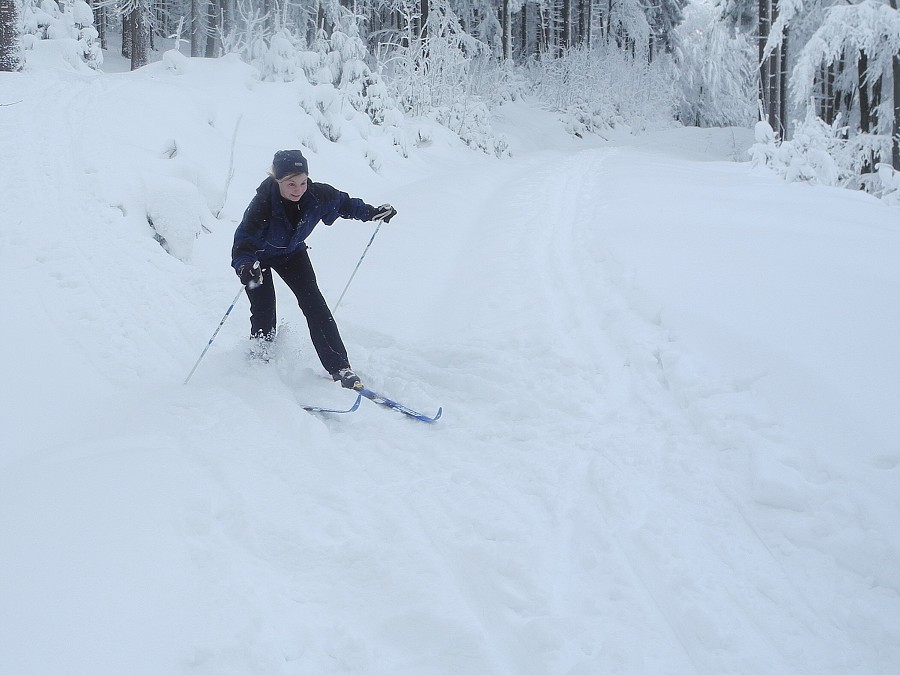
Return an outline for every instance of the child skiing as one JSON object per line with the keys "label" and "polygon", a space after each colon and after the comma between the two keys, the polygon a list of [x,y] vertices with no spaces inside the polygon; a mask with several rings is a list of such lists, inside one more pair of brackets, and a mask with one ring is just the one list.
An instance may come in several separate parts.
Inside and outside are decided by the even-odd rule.
{"label": "child skiing", "polygon": [[357,389],[362,387],[359,377],[352,370],[346,350],[331,312],[318,287],[305,241],[319,222],[332,225],[339,217],[364,221],[389,221],[398,212],[389,204],[374,207],[327,184],[310,181],[307,160],[299,150],[282,150],[275,153],[269,175],[259,186],[235,233],[231,264],[245,287],[251,308],[251,337],[263,343],[274,339],[276,327],[276,302],[272,271],[278,274],[294,294],[307,321],[312,342],[323,366],[343,387]]}

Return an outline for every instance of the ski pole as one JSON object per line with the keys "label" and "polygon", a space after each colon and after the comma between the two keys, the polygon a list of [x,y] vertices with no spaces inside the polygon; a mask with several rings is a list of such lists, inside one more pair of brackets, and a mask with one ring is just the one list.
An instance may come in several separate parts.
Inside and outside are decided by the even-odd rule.
{"label": "ski pole", "polygon": [[369,241],[363,252],[338,300],[332,312],[332,314],[336,313],[337,309],[340,305],[342,300],[359,268],[381,226],[384,221],[379,221],[372,236]]}
{"label": "ski pole", "polygon": [[228,308],[215,331],[212,335],[197,361],[194,365],[183,384],[187,384],[190,379],[199,365],[200,362],[213,342],[220,329],[221,329],[239,298],[244,291],[244,287],[242,286]]}

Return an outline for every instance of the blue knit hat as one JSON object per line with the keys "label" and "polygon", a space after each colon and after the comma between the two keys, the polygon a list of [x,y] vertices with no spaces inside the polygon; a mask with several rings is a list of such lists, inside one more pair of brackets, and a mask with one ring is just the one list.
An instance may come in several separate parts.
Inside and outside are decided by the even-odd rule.
{"label": "blue knit hat", "polygon": [[272,175],[277,180],[281,180],[286,177],[295,174],[308,174],[308,164],[306,158],[302,154],[300,150],[281,150],[275,153],[272,166]]}

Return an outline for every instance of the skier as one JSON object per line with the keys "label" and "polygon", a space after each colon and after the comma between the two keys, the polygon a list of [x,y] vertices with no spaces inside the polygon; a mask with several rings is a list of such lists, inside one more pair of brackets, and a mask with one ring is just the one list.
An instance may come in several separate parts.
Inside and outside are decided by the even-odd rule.
{"label": "skier", "polygon": [[232,251],[232,265],[245,288],[251,307],[251,338],[263,346],[274,339],[276,327],[276,302],[272,271],[276,271],[294,294],[307,321],[312,341],[322,365],[344,387],[354,389],[362,386],[359,378],[353,371],[335,321],[318,287],[305,241],[319,221],[331,226],[339,217],[364,221],[389,221],[398,212],[389,203],[374,207],[327,184],[310,181],[307,160],[299,150],[282,150],[275,153],[269,175],[259,186],[236,231]]}

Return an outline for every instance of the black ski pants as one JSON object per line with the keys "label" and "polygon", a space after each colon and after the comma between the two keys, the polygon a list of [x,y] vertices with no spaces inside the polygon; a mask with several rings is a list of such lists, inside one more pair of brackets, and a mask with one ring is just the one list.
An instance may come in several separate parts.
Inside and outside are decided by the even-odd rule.
{"label": "black ski pants", "polygon": [[307,321],[312,342],[324,368],[330,373],[349,367],[348,355],[331,312],[318,287],[316,277],[307,251],[305,249],[285,259],[269,266],[262,267],[263,283],[255,288],[246,290],[251,306],[251,334],[255,337],[273,338],[276,330],[276,300],[272,270],[278,274],[294,294]]}

